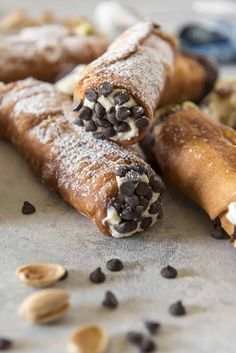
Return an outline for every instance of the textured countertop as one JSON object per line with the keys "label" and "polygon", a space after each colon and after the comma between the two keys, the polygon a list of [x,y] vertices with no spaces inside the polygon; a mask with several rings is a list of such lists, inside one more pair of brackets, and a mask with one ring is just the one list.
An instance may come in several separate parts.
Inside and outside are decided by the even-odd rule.
{"label": "textured countertop", "polygon": [[[37,353],[66,353],[65,345],[69,336],[80,324],[94,322],[103,323],[111,335],[111,344],[107,353],[132,353],[137,351],[126,342],[125,335],[128,330],[140,330],[145,332],[142,322],[147,319],[154,319],[162,322],[162,327],[156,338],[161,353],[236,353],[236,338],[235,334],[236,320],[235,310],[236,304],[236,250],[229,241],[213,239],[210,235],[210,223],[206,215],[194,204],[168,190],[164,200],[164,219],[147,232],[129,239],[115,239],[103,237],[87,219],[80,215],[68,205],[57,195],[40,184],[30,172],[19,154],[8,144],[0,141],[0,269],[0,336],[7,336],[15,342],[12,352]],[[51,325],[41,326],[32,326],[20,319],[17,314],[18,307],[22,300],[34,290],[20,283],[14,274],[16,269],[23,264],[36,261],[61,263],[69,270],[69,277],[55,286],[70,292],[72,308],[63,320]],[[140,2],[140,8],[145,9],[148,15],[157,13],[157,4],[162,4],[160,15],[167,27],[172,28],[181,16],[190,17],[188,7],[191,2],[177,0],[180,12],[173,9],[168,2],[152,1]],[[4,6],[9,9],[23,7],[31,9],[35,12],[40,8],[48,8],[48,1],[18,1],[8,0]],[[120,303],[119,309],[110,312],[101,306],[104,294],[109,289],[115,293]],[[62,13],[73,13],[75,7],[79,8],[78,1],[59,1],[50,1],[50,7]],[[168,306],[180,298],[186,306],[187,316],[178,318],[171,317],[168,313]],[[107,281],[100,285],[92,285],[88,278],[90,272],[98,266],[102,267],[107,275]],[[117,273],[108,272],[105,267],[106,261],[114,257],[119,257],[124,263],[124,271]],[[165,264],[170,264],[177,268],[179,275],[176,279],[170,280],[161,277],[160,270]],[[32,201],[38,211],[34,215],[26,216],[21,215],[21,207],[24,200]],[[87,13],[95,1],[81,2],[82,13]],[[224,72],[228,75],[236,72],[227,68]],[[171,14],[167,15],[170,7]]]}

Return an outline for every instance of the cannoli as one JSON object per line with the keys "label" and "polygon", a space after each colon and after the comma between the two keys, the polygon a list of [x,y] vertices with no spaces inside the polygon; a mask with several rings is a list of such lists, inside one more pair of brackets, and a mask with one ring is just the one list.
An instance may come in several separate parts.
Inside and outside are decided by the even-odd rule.
{"label": "cannoli", "polygon": [[151,129],[149,138],[143,141],[143,145],[146,145],[146,152],[153,153],[165,177],[167,177],[173,186],[199,204],[207,213],[212,220],[219,217],[222,226],[229,236],[234,237],[236,234],[236,131],[230,128],[220,124],[210,119],[192,103],[186,103],[182,105],[160,110],[158,115],[158,119]]}
{"label": "cannoli", "polygon": [[182,103],[186,101],[190,101],[198,103],[200,101],[213,89],[215,82],[217,78],[217,67],[213,60],[203,56],[189,55],[181,53],[176,54],[175,66],[175,70],[173,75],[170,81],[166,86],[162,96],[159,106],[163,106],[169,104],[178,104]]}
{"label": "cannoli", "polygon": [[32,76],[39,79],[51,82],[71,71],[76,65],[84,63],[87,64],[96,58],[104,52],[106,48],[106,43],[100,36],[81,35],[77,35],[74,30],[66,26],[59,24],[52,24],[43,26],[26,28],[17,34],[5,35],[0,35],[0,80],[7,83],[13,81]]}
{"label": "cannoli", "polygon": [[28,79],[12,83],[0,88],[0,130],[2,137],[11,141],[22,153],[33,171],[43,182],[58,191],[65,200],[93,222],[104,235],[120,238],[130,236],[135,233],[150,228],[162,215],[161,199],[164,188],[164,184],[151,168],[131,148],[119,146],[114,142],[98,140],[93,137],[91,132],[84,134],[83,129],[74,123],[76,116],[71,111],[72,100],[68,96],[56,91],[53,85],[32,79]]}
{"label": "cannoli", "polygon": [[161,32],[156,25],[150,22],[141,22],[127,30],[112,43],[105,54],[90,64],[80,76],[75,89],[74,99],[76,104],[75,108],[78,112],[78,124],[84,127],[86,131],[92,131],[95,138],[104,139],[106,138],[117,142],[123,145],[133,144],[140,140],[144,135],[153,118],[153,112],[160,100],[161,94],[171,75],[174,64],[174,55],[175,41],[171,38]]}
{"label": "cannoli", "polygon": [[225,79],[217,82],[215,88],[209,97],[206,101],[204,107],[203,105],[203,110],[211,117],[217,121],[236,129],[236,79]]}

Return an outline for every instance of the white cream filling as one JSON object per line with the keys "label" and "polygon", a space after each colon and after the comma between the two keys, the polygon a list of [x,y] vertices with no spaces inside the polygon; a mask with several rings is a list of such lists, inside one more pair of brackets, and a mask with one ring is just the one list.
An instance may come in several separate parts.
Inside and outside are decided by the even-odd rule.
{"label": "white cream filling", "polygon": [[226,218],[234,225],[236,225],[236,202],[231,202],[228,207],[228,212],[226,214]]}
{"label": "white cream filling", "polygon": [[[129,101],[121,105],[114,105],[114,96],[118,93],[124,91],[121,89],[113,89],[113,90],[107,97],[101,96],[100,95],[97,101],[106,109],[104,110],[108,111],[111,107],[115,107],[116,111],[119,107],[125,107],[130,108],[137,105],[135,101],[131,96],[129,100]],[[128,124],[130,126],[130,130],[126,132],[120,132],[116,133],[116,135],[112,137],[109,138],[114,141],[130,140],[135,137],[139,135],[139,130],[135,125],[134,119],[132,118],[127,118],[124,122]],[[85,99],[83,105],[83,106],[88,107],[93,111],[94,107],[95,103],[91,102],[86,98]],[[98,126],[96,132],[102,132],[103,128]],[[95,113],[93,113],[92,120],[95,120]]]}
{"label": "white cream filling", "polygon": [[[116,238],[120,238],[132,236],[135,233],[139,232],[144,231],[140,226],[141,222],[138,222],[138,226],[137,227],[134,231],[125,233],[120,233],[116,230],[114,226],[119,224],[121,222],[121,218],[114,207],[110,206],[107,211],[107,217],[103,219],[102,223],[104,224],[108,224],[112,236]],[[158,213],[154,214],[154,215],[149,213],[148,211],[150,207],[151,204],[158,200],[158,198],[160,194],[158,193],[154,193],[153,191],[153,195],[151,200],[150,201],[148,206],[142,215],[142,217],[150,217],[152,218],[152,222],[150,227],[155,223],[157,219]],[[116,178],[118,187],[125,181],[130,179],[125,177],[121,177],[117,176]],[[140,177],[140,181],[143,181],[149,184],[149,180],[145,173]]]}
{"label": "white cream filling", "polygon": [[76,84],[81,73],[83,71],[86,66],[87,65],[82,64],[77,66],[76,66],[74,70],[73,70],[67,75],[62,78],[55,83],[55,87],[58,91],[72,96],[74,92]]}

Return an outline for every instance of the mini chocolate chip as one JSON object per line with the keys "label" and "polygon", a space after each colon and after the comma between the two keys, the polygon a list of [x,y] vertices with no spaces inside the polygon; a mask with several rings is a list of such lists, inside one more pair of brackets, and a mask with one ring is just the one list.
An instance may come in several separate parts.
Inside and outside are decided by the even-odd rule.
{"label": "mini chocolate chip", "polygon": [[85,131],[88,132],[93,132],[97,130],[97,125],[96,127],[95,123],[91,120],[87,121],[84,121]]}
{"label": "mini chocolate chip", "polygon": [[149,125],[149,121],[147,117],[144,116],[135,120],[135,125],[138,129],[142,129],[148,126]]}
{"label": "mini chocolate chip", "polygon": [[84,126],[84,123],[82,119],[81,118],[77,118],[76,123],[76,125],[80,126]]}
{"label": "mini chocolate chip", "polygon": [[78,111],[82,108],[83,104],[83,103],[82,99],[81,101],[77,101],[74,106],[73,109],[73,111],[77,112]]}
{"label": "mini chocolate chip", "polygon": [[128,108],[124,107],[119,107],[116,112],[116,119],[119,121],[123,121],[127,119],[130,115],[130,110]]}
{"label": "mini chocolate chip", "polygon": [[135,191],[136,195],[141,196],[146,196],[150,194],[150,190],[152,192],[150,187],[146,182],[142,181],[140,181],[137,185]]}
{"label": "mini chocolate chip", "polygon": [[93,271],[90,275],[90,281],[93,283],[99,284],[104,282],[106,278],[104,273],[102,271],[100,267],[99,267]]}
{"label": "mini chocolate chip", "polygon": [[128,221],[134,219],[134,212],[130,206],[126,205],[125,207],[120,214],[120,216],[123,220],[127,220]]}
{"label": "mini chocolate chip", "polygon": [[134,116],[134,118],[139,118],[144,115],[144,109],[140,106],[135,106],[131,108],[131,109],[132,116]]}
{"label": "mini chocolate chip", "polygon": [[117,198],[112,198],[108,204],[108,208],[112,206],[116,209],[117,212],[121,211],[120,210],[122,205],[122,201]]}
{"label": "mini chocolate chip", "polygon": [[119,304],[117,299],[115,295],[110,291],[108,291],[105,293],[105,297],[102,303],[104,307],[111,309],[115,309],[117,308]]}
{"label": "mini chocolate chip", "polygon": [[186,315],[186,310],[181,301],[177,301],[177,302],[170,305],[169,309],[169,313],[174,316],[181,316]]}
{"label": "mini chocolate chip", "polygon": [[122,91],[118,93],[114,96],[114,101],[116,105],[121,105],[129,101],[130,97],[128,93],[126,91]]}
{"label": "mini chocolate chip", "polygon": [[152,189],[155,193],[159,193],[164,192],[165,188],[165,186],[163,182],[160,177],[159,177],[156,175],[151,175],[149,179],[149,183]]}
{"label": "mini chocolate chip", "polygon": [[147,353],[152,352],[156,350],[156,345],[153,341],[146,339],[141,343],[140,349],[141,353]]}
{"label": "mini chocolate chip", "polygon": [[79,114],[79,118],[83,119],[84,120],[90,120],[92,116],[92,110],[89,108],[84,106],[80,109]]}
{"label": "mini chocolate chip", "polygon": [[90,88],[86,90],[85,95],[87,99],[91,102],[96,102],[98,97],[98,95],[95,89],[91,88]]}
{"label": "mini chocolate chip", "polygon": [[139,181],[140,179],[140,173],[134,170],[133,171],[133,167],[127,174],[127,177],[135,183]]}
{"label": "mini chocolate chip", "polygon": [[32,214],[36,212],[36,208],[31,203],[27,201],[24,201],[21,211],[22,211],[22,214],[27,215],[28,215]]}
{"label": "mini chocolate chip", "polygon": [[141,218],[144,211],[144,210],[143,206],[140,206],[140,205],[136,207],[134,214],[134,220],[135,220],[139,221]]}
{"label": "mini chocolate chip", "polygon": [[108,127],[103,129],[103,133],[106,137],[107,138],[112,137],[116,135],[116,131],[111,127]]}
{"label": "mini chocolate chip", "polygon": [[104,128],[108,127],[111,127],[111,123],[109,122],[103,117],[104,118],[96,118],[95,121],[96,125],[102,127],[106,127]]}
{"label": "mini chocolate chip", "polygon": [[127,338],[128,342],[136,346],[140,346],[144,338],[142,333],[131,331],[127,333]]}
{"label": "mini chocolate chip", "polygon": [[145,172],[145,167],[141,165],[135,164],[137,165],[132,165],[132,169],[136,171],[140,174],[146,173]]}
{"label": "mini chocolate chip", "polygon": [[155,335],[158,331],[160,327],[161,326],[159,322],[155,321],[147,321],[146,320],[145,325],[150,334]]}
{"label": "mini chocolate chip", "polygon": [[101,132],[94,132],[93,134],[94,138],[104,140],[106,139],[106,136]]}
{"label": "mini chocolate chip", "polygon": [[66,270],[64,274],[63,274],[61,278],[59,278],[59,281],[61,281],[65,280],[68,276],[68,271]]}
{"label": "mini chocolate chip", "polygon": [[115,258],[110,260],[108,260],[106,265],[108,270],[112,271],[113,272],[117,272],[122,270],[123,268],[123,264],[120,259]]}
{"label": "mini chocolate chip", "polygon": [[8,339],[4,338],[0,338],[0,350],[7,350],[11,348],[12,346],[12,341]]}
{"label": "mini chocolate chip", "polygon": [[160,202],[158,201],[155,202],[151,204],[149,210],[147,211],[151,214],[155,214],[158,213],[161,208],[162,207]]}
{"label": "mini chocolate chip", "polygon": [[214,224],[213,225],[211,235],[214,238],[220,240],[225,239],[229,239],[229,237],[222,227],[220,223],[220,221],[219,221]]}
{"label": "mini chocolate chip", "polygon": [[113,124],[117,123],[116,114],[116,112],[115,107],[111,107],[106,114],[106,117],[109,122]]}
{"label": "mini chocolate chip", "polygon": [[102,83],[99,87],[99,91],[102,95],[106,97],[111,93],[113,89],[113,85],[109,82],[106,82]]}
{"label": "mini chocolate chip", "polygon": [[98,102],[95,104],[95,108],[94,108],[96,115],[100,118],[101,118],[105,115],[106,111],[105,109],[100,102]]}
{"label": "mini chocolate chip", "polygon": [[127,132],[131,130],[130,126],[128,126],[130,125],[124,122],[120,122],[119,124],[115,125],[115,128],[117,132]]}
{"label": "mini chocolate chip", "polygon": [[132,220],[131,221],[123,222],[119,224],[114,226],[115,230],[120,233],[122,234],[124,233],[128,233],[136,230],[138,223]]}
{"label": "mini chocolate chip", "polygon": [[128,181],[123,182],[120,186],[120,193],[125,196],[132,196],[134,194],[135,186],[133,182],[128,180]]}
{"label": "mini chocolate chip", "polygon": [[148,229],[151,225],[152,223],[152,218],[150,217],[147,217],[143,218],[141,222],[140,227],[144,230]]}
{"label": "mini chocolate chip", "polygon": [[139,196],[139,203],[144,209],[144,210],[148,207],[149,203],[149,202],[145,197],[141,196],[140,198]]}
{"label": "mini chocolate chip", "polygon": [[120,177],[124,177],[129,170],[130,170],[130,166],[123,165],[119,166],[116,170],[116,175]]}
{"label": "mini chocolate chip", "polygon": [[176,278],[177,276],[177,270],[173,267],[168,265],[168,266],[162,268],[160,272],[162,276],[162,277],[170,279]]}
{"label": "mini chocolate chip", "polygon": [[125,203],[129,205],[132,209],[135,209],[139,204],[139,198],[135,195],[131,196],[125,196],[124,199]]}

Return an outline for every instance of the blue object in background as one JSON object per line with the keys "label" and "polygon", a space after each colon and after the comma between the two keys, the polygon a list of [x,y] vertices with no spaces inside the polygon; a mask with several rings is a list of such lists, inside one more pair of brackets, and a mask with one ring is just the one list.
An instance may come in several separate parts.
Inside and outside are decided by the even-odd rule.
{"label": "blue object in background", "polygon": [[211,56],[215,58],[218,62],[223,63],[236,63],[236,23],[229,21],[220,21],[216,20],[214,21],[210,21],[188,24],[181,28],[178,35],[180,40],[181,49],[187,52],[197,54],[201,54]]}

